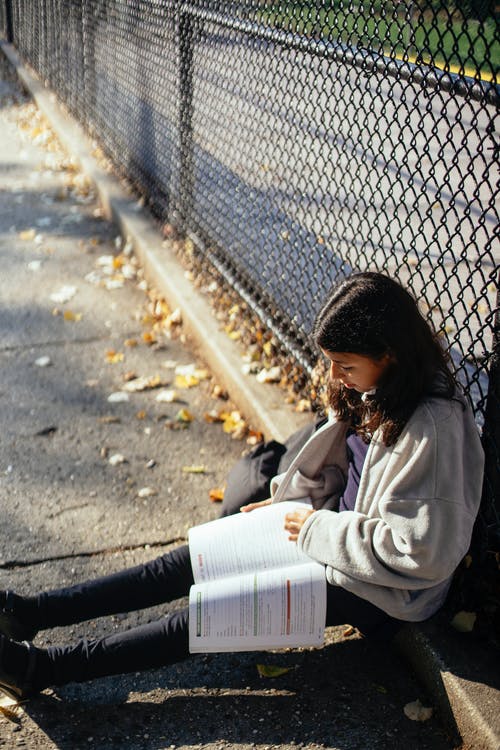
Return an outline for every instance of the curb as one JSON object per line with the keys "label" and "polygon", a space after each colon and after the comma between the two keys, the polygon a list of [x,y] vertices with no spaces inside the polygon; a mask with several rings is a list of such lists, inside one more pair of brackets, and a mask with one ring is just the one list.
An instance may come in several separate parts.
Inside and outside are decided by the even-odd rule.
{"label": "curb", "polygon": [[[183,329],[193,350],[206,364],[250,422],[267,436],[282,442],[294,431],[311,420],[311,414],[298,414],[284,404],[282,392],[275,387],[263,384],[242,373],[242,361],[235,345],[218,327],[209,302],[189,282],[169,242],[163,240],[150,217],[120,185],[117,179],[100,168],[91,154],[94,147],[91,140],[58,101],[56,97],[21,61],[13,46],[0,40],[0,49],[15,69],[21,82],[51,125],[65,149],[75,158],[82,170],[93,183],[106,216],[115,222],[124,236],[131,241],[147,277],[164,296],[170,307],[181,309]],[[491,685],[482,685],[482,679],[472,680],[461,675],[468,672],[461,663],[443,658],[439,635],[425,624],[408,624],[397,636],[395,645],[426,689],[448,731],[464,750],[500,750],[500,693],[497,679],[490,680]]]}

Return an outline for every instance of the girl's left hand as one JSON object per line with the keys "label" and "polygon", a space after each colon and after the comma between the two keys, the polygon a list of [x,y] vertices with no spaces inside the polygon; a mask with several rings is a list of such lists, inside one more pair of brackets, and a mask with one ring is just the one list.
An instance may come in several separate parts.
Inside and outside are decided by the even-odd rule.
{"label": "girl's left hand", "polygon": [[313,508],[308,508],[303,510],[297,510],[290,513],[286,514],[284,527],[289,533],[289,541],[297,541],[301,529],[307,518],[315,512]]}

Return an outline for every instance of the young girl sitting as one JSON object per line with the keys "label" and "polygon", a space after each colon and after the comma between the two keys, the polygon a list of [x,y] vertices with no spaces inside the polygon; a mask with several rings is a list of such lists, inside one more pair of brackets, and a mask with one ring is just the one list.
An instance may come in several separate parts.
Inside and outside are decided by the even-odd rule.
{"label": "young girl sitting", "polygon": [[[325,566],[328,584],[326,626],[349,623],[371,638],[389,637],[405,621],[422,621],[435,613],[443,605],[454,571],[467,551],[480,500],[484,457],[472,412],[448,368],[445,355],[412,296],[397,283],[380,273],[359,273],[334,288],[319,313],[313,332],[314,340],[329,361],[330,375],[328,385],[329,419],[315,430],[286,471],[271,481],[271,498],[242,507],[243,512],[257,512],[261,505],[308,496],[311,504],[286,516],[285,525],[291,542]],[[193,581],[188,545],[178,548],[146,564],[77,585],[28,596],[0,590],[0,687],[23,697],[48,687],[114,674],[157,668],[188,657],[188,609],[182,609],[157,621],[100,639],[41,649],[30,643],[39,630],[147,607],[186,596]]]}

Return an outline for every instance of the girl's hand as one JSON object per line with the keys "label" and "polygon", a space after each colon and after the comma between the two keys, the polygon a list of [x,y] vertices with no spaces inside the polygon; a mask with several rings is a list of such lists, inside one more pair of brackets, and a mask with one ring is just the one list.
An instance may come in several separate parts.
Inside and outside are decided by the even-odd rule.
{"label": "girl's hand", "polygon": [[307,518],[315,512],[313,508],[308,508],[303,510],[297,510],[290,513],[286,514],[284,527],[289,533],[289,541],[297,541],[300,531]]}
{"label": "girl's hand", "polygon": [[254,510],[271,504],[272,502],[271,498],[269,498],[259,502],[250,503],[240,508],[240,512],[249,512]]}

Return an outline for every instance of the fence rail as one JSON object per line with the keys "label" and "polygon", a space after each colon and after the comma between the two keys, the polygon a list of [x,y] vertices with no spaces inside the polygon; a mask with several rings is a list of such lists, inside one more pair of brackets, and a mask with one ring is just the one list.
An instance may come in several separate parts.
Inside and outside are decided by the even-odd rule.
{"label": "fence rail", "polygon": [[496,128],[500,95],[497,80],[500,52],[498,19],[487,2],[335,2],[235,2],[151,0],[0,0],[0,30],[97,139],[116,165],[144,195],[156,217],[192,236],[201,254],[254,306],[282,346],[310,373],[316,359],[307,342],[317,306],[334,279],[355,269],[380,268],[409,285],[446,341],[459,376],[471,397],[488,456],[482,519],[489,546],[500,550],[500,370],[498,342],[498,144]]}

